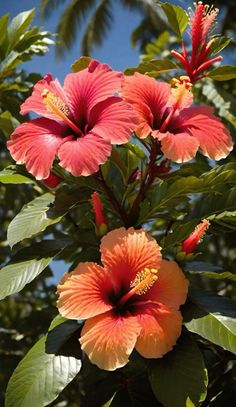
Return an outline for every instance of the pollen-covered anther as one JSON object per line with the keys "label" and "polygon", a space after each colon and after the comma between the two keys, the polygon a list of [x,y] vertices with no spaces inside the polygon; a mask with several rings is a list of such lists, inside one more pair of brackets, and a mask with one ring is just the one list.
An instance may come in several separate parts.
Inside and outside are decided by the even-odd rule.
{"label": "pollen-covered anther", "polygon": [[189,76],[180,76],[180,78],[179,79],[175,78],[172,79],[172,83],[178,88],[178,87],[183,85],[185,89],[189,90],[192,86],[191,80],[190,80]]}
{"label": "pollen-covered anther", "polygon": [[155,269],[144,268],[142,271],[138,272],[134,280],[130,282],[130,287],[134,289],[136,294],[141,295],[145,294],[154,284],[157,280],[158,278],[157,274],[157,270]]}
{"label": "pollen-covered anther", "polygon": [[58,112],[61,112],[63,115],[68,116],[70,115],[70,111],[66,104],[63,102],[61,98],[55,95],[47,89],[44,89],[41,95],[42,95],[43,101],[47,107],[48,111],[51,112],[58,114]]}

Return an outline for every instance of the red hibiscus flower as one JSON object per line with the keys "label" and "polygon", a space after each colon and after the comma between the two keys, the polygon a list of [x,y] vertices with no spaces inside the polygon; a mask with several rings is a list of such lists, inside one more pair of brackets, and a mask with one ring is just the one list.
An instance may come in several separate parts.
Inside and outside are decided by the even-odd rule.
{"label": "red hibiscus flower", "polygon": [[19,163],[24,163],[28,171],[38,179],[46,179],[49,175],[54,159],[58,157],[60,165],[75,176],[92,174],[98,170],[99,165],[104,163],[111,152],[111,144],[123,144],[129,140],[135,121],[134,114],[131,107],[118,96],[114,96],[120,91],[122,73],[112,71],[109,66],[92,60],[87,68],[77,73],[67,74],[63,88],[58,81],[53,79],[51,75],[47,75],[34,86],[33,93],[21,106],[21,113],[25,114],[31,111],[43,116],[22,124],[14,131],[8,144],[11,155]]}
{"label": "red hibiscus flower", "polygon": [[159,82],[152,78],[135,72],[134,76],[127,76],[124,81],[122,89],[124,98],[133,106],[138,115],[139,123],[135,131],[138,137],[144,138],[150,135],[161,142],[161,149],[167,158],[179,163],[188,161],[195,157],[198,148],[204,156],[217,160],[225,158],[233,148],[230,133],[220,120],[213,115],[213,108],[206,106],[191,106],[193,99],[191,91],[190,92],[191,84],[188,77],[180,77],[180,80],[175,79],[175,88],[172,88],[168,83]]}
{"label": "red hibiscus flower", "polygon": [[182,319],[179,306],[185,302],[189,283],[175,261],[161,260],[160,248],[156,241],[142,229],[138,230],[121,228],[110,232],[102,240],[100,251],[103,266],[91,262],[80,263],[74,271],[66,273],[58,287],[58,308],[61,315],[71,319],[86,319],[80,338],[81,348],[88,356],[92,363],[105,370],[114,370],[125,365],[134,347],[144,358],[159,358],[172,349],[181,333]]}
{"label": "red hibiscus flower", "polygon": [[203,72],[216,62],[222,60],[221,55],[210,59],[211,50],[215,40],[213,39],[209,40],[209,35],[214,27],[214,24],[219,10],[211,6],[204,4],[201,1],[194,3],[195,9],[190,18],[190,25],[191,29],[190,32],[192,49],[191,52],[191,56],[188,56],[184,43],[182,43],[182,52],[181,54],[173,50],[172,55],[178,59],[189,77],[192,83],[194,83],[203,77]]}

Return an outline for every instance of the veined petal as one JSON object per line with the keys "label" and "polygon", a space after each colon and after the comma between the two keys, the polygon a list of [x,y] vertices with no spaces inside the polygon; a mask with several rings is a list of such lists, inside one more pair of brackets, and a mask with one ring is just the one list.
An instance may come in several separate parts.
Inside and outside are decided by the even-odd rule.
{"label": "veined petal", "polygon": [[9,150],[12,156],[16,161],[18,163],[24,163],[28,171],[34,175],[36,179],[41,180],[49,177],[52,164],[59,147],[70,138],[71,140],[71,136],[64,137],[66,128],[53,120],[43,118],[38,118],[22,124],[16,128],[7,144]]}
{"label": "veined petal", "polygon": [[109,279],[106,271],[100,266],[95,263],[89,262],[81,263],[71,272],[65,274],[62,280],[59,284],[57,290],[59,297],[57,306],[61,315],[67,318],[74,319],[85,319],[104,313],[104,312],[112,309],[112,305],[109,300],[109,295],[112,291],[111,281]]}
{"label": "veined petal", "polygon": [[[157,82],[154,78],[149,77],[136,72],[133,76],[126,76],[122,83],[122,93],[124,97],[127,102],[132,104],[137,111],[141,119],[147,118],[147,111],[146,107],[148,107],[153,115],[153,119],[155,122],[151,123],[151,127],[156,129],[158,124],[161,120],[163,112],[167,105],[169,97],[171,93],[171,88],[169,84],[161,82]],[[150,125],[150,122],[147,123]]]}
{"label": "veined petal", "polygon": [[194,158],[196,154],[199,147],[199,142],[196,138],[191,136],[187,133],[174,134],[167,132],[163,138],[163,132],[161,135],[161,149],[167,158],[175,162],[180,163],[188,161]]}
{"label": "veined petal", "polygon": [[127,364],[129,356],[133,350],[140,331],[140,326],[137,321],[137,318],[129,315],[123,316],[114,315],[112,310],[101,315],[96,316],[87,320],[82,330],[80,341],[82,350],[86,353],[92,363],[96,364],[101,369],[112,371]]}
{"label": "veined petal", "polygon": [[130,139],[132,131],[134,131],[138,120],[135,119],[135,114],[131,106],[122,100],[120,97],[112,96],[96,104],[91,111],[88,121],[90,127],[92,127],[92,131],[104,139],[116,144],[120,144],[125,143]]}
{"label": "veined petal", "polygon": [[60,160],[60,166],[64,168],[70,172],[75,176],[81,176],[79,175],[87,176],[92,174],[98,171],[100,165],[104,163],[109,156],[111,152],[111,144],[107,141],[95,134],[90,133],[76,140],[72,140],[67,142],[62,145],[58,152],[58,156]]}
{"label": "veined petal", "polygon": [[138,321],[142,328],[135,346],[136,350],[145,358],[160,358],[172,349],[181,333],[182,327],[182,317],[180,312],[175,310],[170,309],[161,305],[160,307],[140,307],[136,310],[136,314],[138,317]]}
{"label": "veined petal", "polygon": [[122,286],[128,288],[132,280],[133,280],[137,273],[147,268],[154,269],[159,269],[161,261],[161,249],[154,238],[148,235],[144,229],[135,230],[134,228],[124,229],[126,228],[120,228],[110,232],[102,238],[100,249],[101,253],[101,260],[104,265],[112,275],[113,281],[116,280],[118,289]]}
{"label": "veined petal", "polygon": [[157,274],[158,278],[157,281],[143,297],[142,295],[142,300],[153,300],[163,304],[171,308],[178,310],[180,306],[185,303],[188,291],[189,283],[184,274],[178,265],[175,261],[169,261],[163,259]]}
{"label": "veined petal", "polygon": [[32,95],[25,100],[25,102],[21,106],[20,114],[26,114],[32,111],[47,118],[55,120],[62,123],[62,120],[56,114],[49,110],[43,101],[42,93],[47,90],[57,97],[61,99],[64,103],[68,105],[68,102],[64,93],[63,89],[58,80],[53,78],[51,74],[47,74],[43,79],[39,81],[34,85]]}
{"label": "veined petal", "polygon": [[222,159],[228,156],[233,147],[232,139],[228,130],[220,120],[220,119],[213,115],[213,110],[211,107],[203,106],[193,107],[184,110],[180,113],[181,128],[186,129],[199,142],[202,154],[208,157],[213,159],[218,160]]}
{"label": "veined petal", "polygon": [[68,74],[65,79],[64,86],[64,90],[70,102],[70,108],[75,118],[79,121],[84,117],[88,117],[91,109],[98,103],[109,97],[113,96],[120,91],[122,74],[123,73],[114,71],[106,64],[102,64],[97,61],[93,60],[87,68],[79,72]]}

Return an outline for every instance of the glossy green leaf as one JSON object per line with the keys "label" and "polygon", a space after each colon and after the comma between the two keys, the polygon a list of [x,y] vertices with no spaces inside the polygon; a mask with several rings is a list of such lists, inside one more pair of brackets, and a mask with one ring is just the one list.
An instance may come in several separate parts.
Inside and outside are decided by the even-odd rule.
{"label": "glossy green leaf", "polygon": [[209,72],[207,76],[217,81],[227,81],[236,78],[236,66],[226,65],[225,66],[221,66],[214,69]]}
{"label": "glossy green leaf", "polygon": [[0,299],[2,299],[9,295],[19,292],[21,290],[44,270],[56,255],[65,247],[68,242],[66,241],[53,241],[49,240],[34,244],[30,247],[25,248],[18,252],[8,264],[0,270],[0,278],[1,282],[0,291]]}
{"label": "glossy green leaf", "polygon": [[43,195],[36,198],[32,201],[25,205],[20,212],[11,222],[8,228],[7,238],[8,242],[11,247],[17,243],[27,238],[29,238],[40,232],[44,231],[48,226],[60,221],[61,216],[57,217],[49,216],[49,211],[50,205],[55,201],[55,196],[50,193],[47,193]]}
{"label": "glossy green leaf", "polygon": [[12,50],[19,40],[21,36],[25,31],[32,21],[35,13],[34,9],[26,11],[25,11],[18,14],[11,22],[8,29],[8,39],[9,43],[8,48],[8,53]]}
{"label": "glossy green leaf", "polygon": [[34,180],[24,175],[17,173],[16,168],[12,167],[8,167],[10,168],[5,168],[4,170],[0,171],[0,183],[7,184],[21,184],[25,183],[30,184],[35,182]]}
{"label": "glossy green leaf", "polygon": [[89,63],[91,62],[91,58],[86,56],[82,56],[71,65],[72,71],[74,72],[78,72],[88,67]]}
{"label": "glossy green leaf", "polygon": [[236,302],[223,297],[192,289],[190,292],[190,299],[192,303],[184,315],[185,324],[189,331],[193,332],[214,343],[235,354],[236,354]]}
{"label": "glossy green leaf", "polygon": [[185,30],[189,21],[186,11],[179,6],[178,5],[174,5],[167,3],[163,3],[165,4],[161,4],[161,6],[164,11],[166,15],[170,25],[174,32],[180,37]]}
{"label": "glossy green leaf", "polygon": [[138,72],[142,74],[147,74],[151,76],[156,76],[163,73],[170,72],[170,71],[178,69],[178,67],[175,63],[170,60],[166,59],[161,60],[153,59],[153,60],[141,62],[138,66],[134,67],[126,68],[124,72],[127,75],[131,75],[135,73],[136,72]]}
{"label": "glossy green leaf", "polygon": [[56,399],[60,393],[73,379],[79,372],[81,368],[81,361],[73,357],[57,356],[45,353],[45,336],[38,341],[19,364],[15,370],[8,384],[6,395],[6,407],[27,407],[31,406],[38,407],[42,407],[46,406]]}
{"label": "glossy green leaf", "polygon": [[232,42],[232,38],[224,36],[217,36],[212,38],[211,43],[209,56],[211,56],[215,55],[221,51],[225,48]]}
{"label": "glossy green leaf", "polygon": [[178,340],[176,345],[172,351],[165,355],[162,359],[158,359],[151,364],[150,373],[150,382],[154,393],[157,399],[166,407],[186,407],[191,405],[190,402],[195,406],[205,399],[208,381],[207,376],[207,371],[205,367],[204,360],[202,355],[196,344],[189,335],[185,334]]}

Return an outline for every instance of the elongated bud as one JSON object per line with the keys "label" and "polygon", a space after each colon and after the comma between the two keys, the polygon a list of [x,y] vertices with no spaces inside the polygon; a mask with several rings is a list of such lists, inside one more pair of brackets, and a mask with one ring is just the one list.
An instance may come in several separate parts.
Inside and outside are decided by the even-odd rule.
{"label": "elongated bud", "polygon": [[96,191],[92,195],[92,204],[93,210],[95,217],[95,221],[97,230],[97,234],[100,236],[102,236],[107,233],[108,227],[108,223],[103,211],[103,205],[99,195]]}
{"label": "elongated bud", "polygon": [[204,219],[199,225],[197,225],[195,229],[186,240],[183,241],[181,251],[187,254],[193,253],[193,252],[198,244],[199,244],[201,240],[204,235],[210,224],[208,220]]}
{"label": "elongated bud", "polygon": [[50,174],[48,178],[42,180],[43,184],[50,188],[55,188],[61,183],[62,179],[63,178],[58,177],[58,176],[51,172],[50,173]]}

